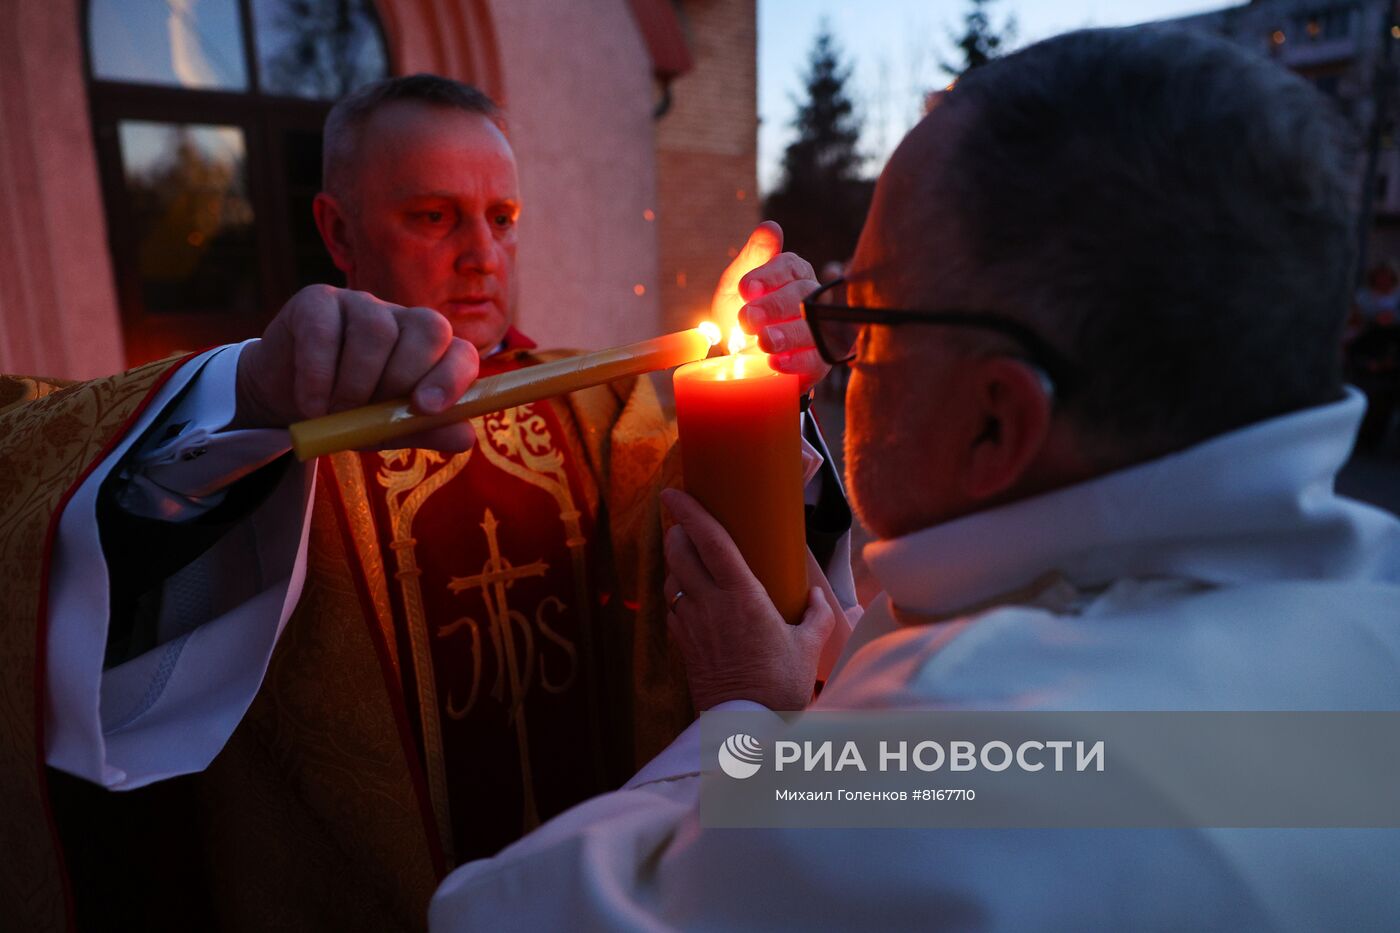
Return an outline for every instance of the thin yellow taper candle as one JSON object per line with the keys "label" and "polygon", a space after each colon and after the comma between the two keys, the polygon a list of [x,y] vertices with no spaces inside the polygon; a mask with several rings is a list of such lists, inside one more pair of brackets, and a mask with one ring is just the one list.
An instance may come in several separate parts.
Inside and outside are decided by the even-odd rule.
{"label": "thin yellow taper candle", "polygon": [[544,363],[477,380],[455,405],[433,416],[413,413],[407,400],[388,401],[295,423],[289,427],[296,456],[303,461],[338,451],[373,447],[398,438],[488,413],[530,403],[621,378],[669,368],[705,358],[712,344],[711,338],[697,328],[632,344]]}

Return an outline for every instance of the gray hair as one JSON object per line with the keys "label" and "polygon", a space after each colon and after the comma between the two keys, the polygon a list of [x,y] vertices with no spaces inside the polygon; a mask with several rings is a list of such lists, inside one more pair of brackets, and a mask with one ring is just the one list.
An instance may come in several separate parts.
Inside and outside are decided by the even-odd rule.
{"label": "gray hair", "polygon": [[338,101],[327,116],[323,132],[322,189],[343,198],[350,188],[360,131],[377,109],[394,102],[415,102],[454,109],[488,118],[503,131],[507,128],[501,109],[486,93],[471,85],[433,74],[421,73],[386,79],[363,86]]}
{"label": "gray hair", "polygon": [[1241,47],[1207,35],[1149,27],[1076,32],[1047,40],[967,74],[943,101],[963,115],[944,177],[967,274],[980,299],[1039,328],[1081,368],[1083,378],[1064,400],[1065,410],[1094,437],[1106,440],[1114,455],[1154,456],[1277,414],[1333,400],[1341,395],[1340,338],[1353,272],[1354,196],[1344,130],[1330,103],[1304,80]]}

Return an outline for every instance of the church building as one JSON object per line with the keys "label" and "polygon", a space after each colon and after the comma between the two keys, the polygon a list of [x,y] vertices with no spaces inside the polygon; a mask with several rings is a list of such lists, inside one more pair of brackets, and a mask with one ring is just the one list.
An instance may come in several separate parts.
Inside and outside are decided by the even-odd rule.
{"label": "church building", "polygon": [[547,346],[591,348],[638,340],[693,323],[704,313],[715,281],[756,220],[756,0],[6,0],[0,54],[0,371],[86,379],[173,353],[256,336],[295,289],[313,282],[341,283],[314,230],[310,204],[320,185],[321,124],[334,99],[367,82],[391,75],[432,72],[478,85],[503,105],[519,167],[524,206],[518,263],[520,328]]}

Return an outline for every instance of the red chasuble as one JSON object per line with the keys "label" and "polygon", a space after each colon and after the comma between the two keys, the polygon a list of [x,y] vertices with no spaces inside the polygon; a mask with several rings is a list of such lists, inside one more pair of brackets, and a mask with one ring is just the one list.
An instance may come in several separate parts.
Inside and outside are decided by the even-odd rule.
{"label": "red chasuble", "polygon": [[[615,784],[616,774],[604,762],[616,757],[626,738],[616,727],[623,710],[603,710],[600,681],[611,667],[616,674],[624,660],[605,656],[593,636],[610,585],[599,577],[607,566],[596,531],[599,498],[595,481],[578,454],[577,429],[566,406],[543,401],[475,419],[477,446],[457,455],[406,449],[361,454],[365,485],[384,563],[408,706],[418,735],[430,786],[446,802],[455,859],[459,862],[492,854],[554,814]],[[525,366],[528,341],[513,332],[507,348],[482,362],[483,377]]]}

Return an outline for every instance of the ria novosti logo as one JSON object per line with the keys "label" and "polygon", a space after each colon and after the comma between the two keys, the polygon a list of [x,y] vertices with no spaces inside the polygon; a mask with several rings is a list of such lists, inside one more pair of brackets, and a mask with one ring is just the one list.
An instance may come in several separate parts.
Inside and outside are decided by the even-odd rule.
{"label": "ria novosti logo", "polygon": [[721,745],[718,751],[718,759],[721,770],[732,779],[747,779],[757,773],[762,765],[763,755],[763,745],[752,736],[744,733],[737,733],[728,737]]}

